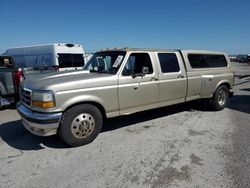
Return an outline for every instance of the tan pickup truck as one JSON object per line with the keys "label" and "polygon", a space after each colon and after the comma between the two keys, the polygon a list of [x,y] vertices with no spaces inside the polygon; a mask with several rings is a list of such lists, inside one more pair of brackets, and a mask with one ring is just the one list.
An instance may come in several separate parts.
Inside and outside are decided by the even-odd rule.
{"label": "tan pickup truck", "polygon": [[20,90],[20,96],[21,102],[17,104],[17,109],[22,118],[23,125],[33,134],[41,136],[45,136],[58,133],[65,142],[72,146],[79,146],[89,143],[96,138],[98,134],[101,130],[104,118],[116,117],[150,109],[161,107],[198,99],[204,99],[209,101],[209,106],[215,110],[220,110],[225,107],[231,94],[234,80],[234,74],[230,66],[229,59],[225,53],[207,51],[181,50],[145,49],[137,49],[125,48],[123,49],[108,49],[100,51],[94,54],[82,71],[76,71],[52,73],[46,76],[37,77],[31,80],[25,80],[22,84]]}

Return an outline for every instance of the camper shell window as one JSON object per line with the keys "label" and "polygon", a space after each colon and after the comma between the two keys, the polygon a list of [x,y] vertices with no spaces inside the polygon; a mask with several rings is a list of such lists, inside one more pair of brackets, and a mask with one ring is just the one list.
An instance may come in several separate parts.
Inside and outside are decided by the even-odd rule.
{"label": "camper shell window", "polygon": [[191,67],[195,69],[196,68],[212,68],[227,67],[228,65],[227,61],[224,55],[210,54],[189,54],[188,57]]}

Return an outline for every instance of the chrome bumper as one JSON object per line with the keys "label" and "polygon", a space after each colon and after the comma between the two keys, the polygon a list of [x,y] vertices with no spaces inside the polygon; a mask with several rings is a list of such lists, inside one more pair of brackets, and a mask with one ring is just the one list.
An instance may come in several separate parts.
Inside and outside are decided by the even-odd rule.
{"label": "chrome bumper", "polygon": [[29,109],[25,106],[19,102],[18,104],[17,102],[17,111],[20,115],[22,118],[22,122],[25,128],[32,133],[39,136],[48,136],[56,133],[57,129],[59,126],[60,121],[62,114],[63,113],[42,113],[34,112]]}

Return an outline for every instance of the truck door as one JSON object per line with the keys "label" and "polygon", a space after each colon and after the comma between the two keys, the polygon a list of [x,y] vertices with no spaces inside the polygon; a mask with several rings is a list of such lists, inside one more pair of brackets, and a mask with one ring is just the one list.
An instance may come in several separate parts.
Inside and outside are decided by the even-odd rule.
{"label": "truck door", "polygon": [[185,100],[187,88],[187,82],[186,73],[183,61],[179,53],[180,52],[159,52],[154,54],[158,57],[155,58],[158,59],[161,69],[159,76],[160,97],[159,102],[165,102],[166,105],[174,104],[182,102],[186,101]]}
{"label": "truck door", "polygon": [[129,56],[127,61],[119,78],[118,88],[119,104],[120,114],[126,114],[147,109],[151,107],[157,103],[159,98],[159,93],[158,76],[156,71],[155,66],[152,62],[151,54],[143,52],[144,53],[138,52],[139,53],[132,52]]}

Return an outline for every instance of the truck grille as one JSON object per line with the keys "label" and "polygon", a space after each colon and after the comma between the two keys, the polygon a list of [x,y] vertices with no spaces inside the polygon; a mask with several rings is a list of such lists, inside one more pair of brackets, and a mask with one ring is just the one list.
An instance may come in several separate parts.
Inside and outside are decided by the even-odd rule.
{"label": "truck grille", "polygon": [[21,88],[20,97],[21,102],[27,106],[31,106],[31,98],[32,94],[31,90],[25,88]]}

